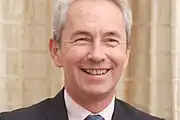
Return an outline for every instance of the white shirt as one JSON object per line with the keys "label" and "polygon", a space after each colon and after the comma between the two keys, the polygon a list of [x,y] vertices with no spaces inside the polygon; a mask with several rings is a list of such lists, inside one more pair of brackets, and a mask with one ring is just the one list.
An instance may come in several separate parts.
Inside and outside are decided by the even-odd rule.
{"label": "white shirt", "polygon": [[[66,109],[67,107],[68,116],[69,120],[84,120],[87,116],[91,114],[91,115],[95,115],[93,114],[89,111],[73,101],[71,97],[68,94],[66,90],[64,90],[64,94]],[[113,112],[114,110],[115,98],[114,96],[111,102],[105,109],[98,113],[96,113],[100,115],[106,120],[111,120],[112,118]]]}

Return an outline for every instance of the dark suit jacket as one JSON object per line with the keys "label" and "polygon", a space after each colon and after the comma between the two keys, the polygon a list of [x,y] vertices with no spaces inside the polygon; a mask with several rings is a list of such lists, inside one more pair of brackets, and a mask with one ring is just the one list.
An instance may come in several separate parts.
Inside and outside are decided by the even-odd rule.
{"label": "dark suit jacket", "polygon": [[[27,108],[24,108],[17,110],[9,112],[5,112],[0,114],[0,120],[68,120],[68,117],[64,99],[64,91],[63,89],[53,98],[47,99],[39,103],[34,105]],[[112,120],[164,120],[159,118],[151,116],[134,108],[126,103],[117,99],[115,101],[115,109],[114,111]]]}

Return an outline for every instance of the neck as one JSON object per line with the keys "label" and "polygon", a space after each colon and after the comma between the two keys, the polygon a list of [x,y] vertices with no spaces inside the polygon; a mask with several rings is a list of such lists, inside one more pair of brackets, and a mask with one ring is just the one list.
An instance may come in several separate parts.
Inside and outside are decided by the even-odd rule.
{"label": "neck", "polygon": [[114,91],[112,91],[108,93],[106,93],[102,95],[98,95],[86,94],[88,93],[84,94],[81,94],[81,92],[76,92],[79,94],[74,94],[74,91],[73,94],[70,90],[66,89],[66,90],[68,94],[75,102],[83,107],[89,111],[95,114],[100,112],[104,109],[110,104],[112,100],[114,95]]}

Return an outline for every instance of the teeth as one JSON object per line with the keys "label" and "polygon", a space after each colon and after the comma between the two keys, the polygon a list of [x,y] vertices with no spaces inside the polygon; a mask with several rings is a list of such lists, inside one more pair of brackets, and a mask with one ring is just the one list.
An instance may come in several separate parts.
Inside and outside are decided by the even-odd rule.
{"label": "teeth", "polygon": [[91,72],[90,73],[94,75],[98,72],[95,70],[91,70]]}
{"label": "teeth", "polygon": [[94,75],[102,75],[108,72],[108,70],[103,70],[105,69],[101,70],[97,70],[89,69],[84,69],[83,71],[89,74]]}
{"label": "teeth", "polygon": [[106,70],[102,70],[101,73],[102,74],[106,72]]}
{"label": "teeth", "polygon": [[101,74],[101,70],[97,70],[97,73],[95,74]]}

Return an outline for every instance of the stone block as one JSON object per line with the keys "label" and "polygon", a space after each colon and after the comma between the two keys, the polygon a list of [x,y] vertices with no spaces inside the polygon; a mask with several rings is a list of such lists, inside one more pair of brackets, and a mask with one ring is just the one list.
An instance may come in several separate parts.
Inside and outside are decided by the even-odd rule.
{"label": "stone block", "polygon": [[49,37],[48,28],[44,27],[45,26],[31,25],[27,25],[29,26],[25,27],[25,30],[23,34],[23,39],[21,39],[21,49],[24,51],[48,51],[48,43]]}
{"label": "stone block", "polygon": [[19,77],[20,75],[19,71],[20,73],[20,68],[19,57],[20,57],[18,53],[19,52],[14,51],[16,52],[10,51],[6,53],[7,55],[6,63],[7,61],[6,66],[7,72],[6,70],[7,76],[10,76]]}
{"label": "stone block", "polygon": [[160,52],[171,52],[171,41],[172,43],[171,38],[171,30],[170,26],[162,25],[158,26],[157,25],[156,32],[156,38],[155,51]]}
{"label": "stone block", "polygon": [[171,23],[171,6],[172,8],[171,4],[172,0],[157,0],[157,6],[156,4],[157,8],[157,12],[156,10],[157,14],[156,12],[157,16],[157,20],[158,24],[170,25]]}
{"label": "stone block", "polygon": [[48,67],[47,63],[48,65],[47,58],[47,53],[40,52],[38,53],[34,52],[36,53],[31,52],[33,53],[29,52],[25,52],[27,53],[23,53],[22,56],[22,63],[21,63],[22,65],[20,69],[22,70],[22,74],[23,78],[30,79],[38,79],[36,78],[40,79],[38,78],[43,79],[47,79],[48,77],[48,69],[47,65]]}
{"label": "stone block", "polygon": [[33,79],[29,79],[29,80],[24,79],[23,82],[23,105],[26,106],[34,104],[48,97],[49,95],[50,97],[50,90],[49,83],[48,81],[44,79],[44,80]]}
{"label": "stone block", "polygon": [[22,107],[22,91],[23,93],[22,88],[22,84],[23,86],[22,81],[23,80],[17,79],[7,79],[6,82],[7,86],[7,90],[6,95],[7,93],[8,103],[9,109],[16,109]]}

